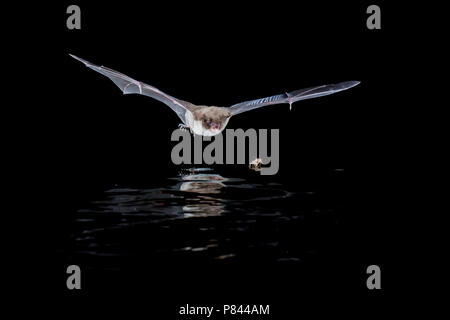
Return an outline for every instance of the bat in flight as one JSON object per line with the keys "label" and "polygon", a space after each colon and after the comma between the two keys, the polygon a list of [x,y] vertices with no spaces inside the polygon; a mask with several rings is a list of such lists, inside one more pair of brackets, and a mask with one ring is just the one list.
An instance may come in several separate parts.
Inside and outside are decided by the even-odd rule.
{"label": "bat in flight", "polygon": [[238,103],[228,107],[206,106],[193,104],[173,97],[152,86],[133,79],[123,74],[111,69],[93,64],[85,60],[70,54],[71,57],[80,61],[90,68],[102,74],[110,79],[122,90],[123,94],[141,94],[151,97],[164,103],[170,107],[178,116],[182,122],[178,127],[188,129],[195,134],[205,136],[214,136],[224,130],[231,116],[244,112],[270,105],[288,103],[291,109],[293,103],[302,100],[314,98],[328,95],[351,88],[359,84],[359,81],[350,81],[302,89],[290,92],[259,99]]}

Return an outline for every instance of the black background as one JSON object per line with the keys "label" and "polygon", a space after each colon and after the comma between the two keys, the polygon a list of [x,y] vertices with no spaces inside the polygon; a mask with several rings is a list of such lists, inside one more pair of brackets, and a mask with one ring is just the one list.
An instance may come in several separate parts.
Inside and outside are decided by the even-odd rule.
{"label": "black background", "polygon": [[[65,9],[73,2],[62,2],[48,11],[51,28],[40,49],[52,67],[45,76],[59,80],[42,83],[50,92],[42,109],[42,143],[36,146],[37,155],[42,153],[41,174],[53,190],[42,198],[50,231],[45,235],[49,242],[45,264],[47,270],[46,287],[58,302],[60,298],[70,306],[97,306],[101,312],[122,309],[125,305],[127,311],[146,310],[148,318],[174,318],[179,305],[187,304],[271,304],[275,317],[300,314],[312,305],[315,312],[333,311],[356,312],[360,306],[372,311],[382,309],[394,294],[397,285],[392,253],[392,210],[383,204],[383,171],[393,148],[389,128],[398,111],[393,107],[391,93],[398,64],[394,47],[398,42],[392,21],[393,9],[382,3],[382,30],[367,30],[366,23],[368,2],[341,4],[323,1],[314,3],[280,1],[268,4],[258,2],[164,3],[137,2],[109,3],[80,1],[76,3],[81,7],[81,30],[67,30]],[[302,180],[319,185],[330,183],[321,174],[333,168],[345,168],[346,184],[343,192],[345,212],[339,245],[347,246],[342,257],[333,256],[333,261],[317,261],[300,269],[273,264],[176,265],[162,264],[147,270],[136,265],[134,270],[125,270],[120,277],[105,274],[88,276],[83,281],[86,288],[78,292],[67,291],[63,245],[68,236],[68,225],[72,212],[111,184],[123,183],[136,185],[163,180],[177,169],[170,162],[170,134],[179,122],[177,116],[163,104],[144,96],[124,95],[109,81],[69,57],[69,53],[111,68],[154,86],[178,98],[198,104],[226,106],[243,101],[317,85],[353,80],[361,80],[361,85],[337,95],[296,104],[290,112],[287,105],[274,106],[243,114],[231,120],[227,128],[280,128],[280,170],[276,178],[288,185]],[[382,291],[369,291],[366,287],[366,267],[373,263],[382,268]],[[333,243],[336,234],[331,234],[320,243]]]}

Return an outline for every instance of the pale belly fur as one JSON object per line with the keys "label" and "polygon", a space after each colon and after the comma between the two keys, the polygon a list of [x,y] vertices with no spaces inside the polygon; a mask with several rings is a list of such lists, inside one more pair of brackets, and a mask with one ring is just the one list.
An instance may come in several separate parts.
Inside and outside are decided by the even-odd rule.
{"label": "pale belly fur", "polygon": [[186,111],[185,117],[187,125],[188,125],[192,132],[193,132],[198,135],[207,136],[212,136],[216,135],[222,131],[226,126],[229,119],[228,120],[227,118],[225,123],[220,130],[213,130],[205,129],[202,125],[202,121],[198,120],[195,120],[191,112],[190,111]]}

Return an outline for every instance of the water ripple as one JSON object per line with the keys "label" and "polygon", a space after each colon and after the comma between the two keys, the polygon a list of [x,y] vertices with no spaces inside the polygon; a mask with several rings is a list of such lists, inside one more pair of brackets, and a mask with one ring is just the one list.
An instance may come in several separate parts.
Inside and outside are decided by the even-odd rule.
{"label": "water ripple", "polygon": [[116,187],[105,190],[102,197],[90,201],[88,205],[78,210],[76,215],[71,254],[88,259],[95,257],[104,259],[104,268],[113,269],[117,266],[108,259],[133,255],[145,255],[147,259],[166,257],[169,253],[172,258],[181,259],[201,257],[214,261],[248,259],[256,254],[275,261],[286,263],[298,263],[304,259],[305,251],[293,241],[303,241],[305,226],[317,228],[314,218],[305,219],[305,216],[319,216],[326,211],[331,222],[333,218],[333,208],[318,208],[315,198],[316,192],[301,192],[286,189],[283,185],[275,182],[265,184],[240,178],[223,177],[209,169],[200,168],[183,171],[178,177],[168,179],[166,184],[156,188]]}

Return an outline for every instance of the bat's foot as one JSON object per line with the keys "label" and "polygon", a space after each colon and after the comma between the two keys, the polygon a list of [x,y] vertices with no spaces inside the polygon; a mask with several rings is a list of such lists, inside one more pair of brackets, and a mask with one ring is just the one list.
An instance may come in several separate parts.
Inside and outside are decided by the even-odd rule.
{"label": "bat's foot", "polygon": [[178,129],[182,130],[184,131],[189,129],[190,131],[190,127],[186,125],[181,123],[181,124],[178,125]]}

